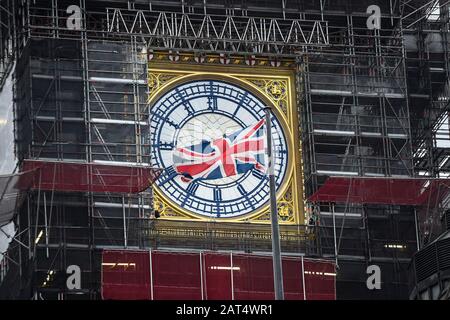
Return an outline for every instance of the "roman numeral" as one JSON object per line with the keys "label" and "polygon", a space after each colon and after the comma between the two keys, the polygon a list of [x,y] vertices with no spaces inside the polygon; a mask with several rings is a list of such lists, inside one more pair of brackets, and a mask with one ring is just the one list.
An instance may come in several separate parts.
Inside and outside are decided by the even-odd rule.
{"label": "roman numeral", "polygon": [[165,170],[165,173],[169,176],[177,175],[177,173],[175,169],[174,170],[173,166],[169,166],[171,167],[167,167]]}
{"label": "roman numeral", "polygon": [[192,182],[188,185],[187,190],[187,192],[190,194],[195,194],[199,186],[199,184],[194,182]]}
{"label": "roman numeral", "polygon": [[217,188],[215,188],[214,191],[214,201],[217,202],[222,201],[222,196],[221,189]]}
{"label": "roman numeral", "polygon": [[239,184],[237,187],[237,188],[241,195],[245,195],[243,196],[247,195],[247,192],[242,185]]}
{"label": "roman numeral", "polygon": [[208,99],[208,109],[215,110],[219,109],[218,108],[218,106],[217,97],[213,96],[209,96]]}
{"label": "roman numeral", "polygon": [[165,123],[169,124],[170,125],[177,129],[179,128],[179,125],[172,121],[166,117],[160,115],[156,113],[153,113],[151,116],[156,118],[160,120]]}
{"label": "roman numeral", "polygon": [[186,96],[188,95],[186,91],[180,91],[177,89],[175,89],[176,94],[175,97],[176,97],[180,100],[181,100],[185,108],[189,115],[191,115],[195,113],[195,111],[190,101],[186,100]]}
{"label": "roman numeral", "polygon": [[175,144],[166,142],[162,142],[158,144],[153,144],[152,148],[159,148],[161,150],[168,151],[173,150]]}
{"label": "roman numeral", "polygon": [[263,173],[258,170],[252,170],[252,175],[257,178],[261,180],[266,178],[266,177]]}
{"label": "roman numeral", "polygon": [[185,108],[189,115],[193,115],[195,113],[195,109],[194,108],[190,102],[191,101],[185,101],[183,104]]}
{"label": "roman numeral", "polygon": [[165,169],[162,176],[160,177],[161,181],[160,180],[159,184],[162,185],[173,179],[174,177],[178,175],[178,174],[174,168],[172,167],[174,166],[172,166],[165,168]]}

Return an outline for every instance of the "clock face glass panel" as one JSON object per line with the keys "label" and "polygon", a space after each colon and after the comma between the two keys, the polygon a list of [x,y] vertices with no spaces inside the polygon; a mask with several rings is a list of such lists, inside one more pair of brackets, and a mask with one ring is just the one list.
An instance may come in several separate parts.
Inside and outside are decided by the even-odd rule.
{"label": "clock face glass panel", "polygon": [[[175,155],[177,148],[201,145],[205,141],[212,141],[235,134],[253,126],[265,118],[265,104],[251,92],[237,85],[217,80],[199,80],[179,85],[164,94],[152,105],[150,117],[152,166],[166,169],[156,183],[161,193],[177,206],[191,213],[212,218],[231,218],[251,213],[266,205],[269,199],[269,191],[267,175],[262,171],[254,168],[230,175],[224,174],[213,179],[188,179],[175,170]],[[275,163],[274,168],[277,189],[281,187],[286,174],[288,163],[288,146],[280,121],[272,114],[272,137]],[[260,131],[266,131],[264,127]],[[259,161],[262,155],[258,155]]]}

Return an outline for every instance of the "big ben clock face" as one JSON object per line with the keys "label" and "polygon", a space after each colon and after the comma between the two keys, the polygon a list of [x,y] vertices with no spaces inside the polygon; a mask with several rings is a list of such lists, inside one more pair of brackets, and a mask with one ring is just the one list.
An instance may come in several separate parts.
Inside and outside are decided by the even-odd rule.
{"label": "big ben clock face", "polygon": [[[254,212],[266,205],[269,199],[269,191],[266,166],[265,145],[264,103],[256,95],[240,86],[220,80],[199,80],[179,85],[165,92],[152,106],[150,118],[151,131],[152,165],[165,170],[156,183],[161,193],[175,205],[192,214],[213,218],[233,218]],[[272,135],[274,150],[274,169],[277,188],[281,187],[286,175],[288,164],[288,146],[280,119],[272,115]],[[245,152],[235,151],[244,146]]]}

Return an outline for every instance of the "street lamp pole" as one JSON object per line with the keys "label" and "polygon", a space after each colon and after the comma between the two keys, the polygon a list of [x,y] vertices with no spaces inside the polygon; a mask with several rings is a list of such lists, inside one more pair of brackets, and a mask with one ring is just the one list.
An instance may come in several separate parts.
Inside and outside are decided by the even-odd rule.
{"label": "street lamp pole", "polygon": [[282,271],[282,262],[280,250],[280,241],[276,195],[276,188],[274,172],[273,149],[272,143],[271,120],[271,111],[270,107],[266,107],[265,110],[266,132],[267,145],[268,165],[269,182],[270,192],[271,225],[272,237],[273,266],[274,276],[274,280],[275,300],[284,300],[283,276]]}

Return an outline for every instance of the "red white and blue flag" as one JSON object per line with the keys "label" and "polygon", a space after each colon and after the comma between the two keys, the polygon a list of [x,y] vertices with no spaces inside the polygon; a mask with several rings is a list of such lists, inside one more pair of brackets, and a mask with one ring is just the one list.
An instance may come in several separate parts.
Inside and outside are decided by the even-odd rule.
{"label": "red white and blue flag", "polygon": [[225,178],[245,173],[254,169],[265,173],[265,149],[264,126],[265,121],[264,119],[251,126],[243,129],[230,135],[215,139],[211,141],[203,141],[199,144],[186,147],[177,148],[174,152],[173,157],[174,163],[173,167],[178,175],[182,175],[182,181],[187,182],[195,180],[209,180]]}

